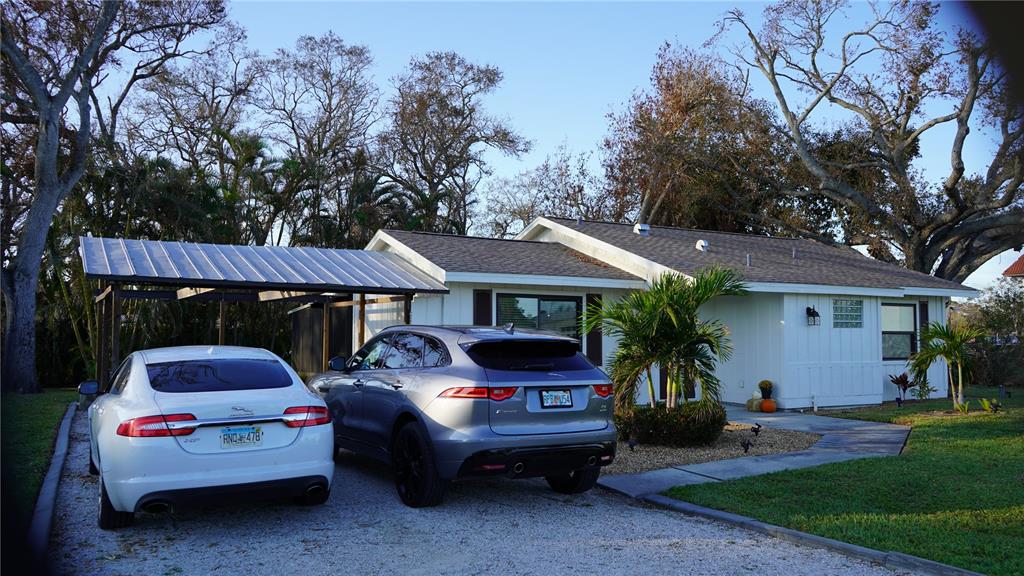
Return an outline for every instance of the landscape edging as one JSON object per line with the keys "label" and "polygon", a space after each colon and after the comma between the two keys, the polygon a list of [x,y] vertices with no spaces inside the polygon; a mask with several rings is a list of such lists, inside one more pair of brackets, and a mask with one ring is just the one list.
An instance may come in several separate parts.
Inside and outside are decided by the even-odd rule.
{"label": "landscape edging", "polygon": [[33,556],[40,561],[44,559],[51,531],[59,483],[69,447],[69,441],[71,422],[76,411],[77,403],[72,401],[68,407],[60,424],[50,465],[39,491],[27,536],[28,545]]}
{"label": "landscape edging", "polygon": [[893,569],[909,569],[939,576],[984,576],[983,574],[899,552],[886,552],[860,546],[767,523],[745,516],[704,507],[657,494],[641,496],[642,501],[664,508],[690,515],[703,517],[722,522],[799,544],[832,550],[848,556],[865,560]]}

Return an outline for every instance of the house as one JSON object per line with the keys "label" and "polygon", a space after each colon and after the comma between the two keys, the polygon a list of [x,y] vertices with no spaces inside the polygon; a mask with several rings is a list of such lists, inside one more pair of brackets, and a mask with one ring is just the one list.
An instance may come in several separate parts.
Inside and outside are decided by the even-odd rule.
{"label": "house", "polygon": [[1005,277],[1020,278],[1024,278],[1024,254],[1021,255],[1001,274]]}
{"label": "house", "polygon": [[[411,323],[436,324],[503,324],[510,322],[580,337],[583,353],[600,366],[616,348],[615,339],[599,333],[579,334],[577,319],[589,303],[617,299],[668,271],[690,275],[710,265],[738,270],[749,287],[749,296],[720,298],[707,305],[701,314],[722,320],[731,330],[735,350],[732,358],[718,367],[724,401],[740,403],[751,397],[761,379],[774,381],[779,406],[786,409],[873,404],[892,399],[898,394],[887,376],[905,372],[907,359],[917,348],[920,328],[931,321],[944,322],[950,297],[973,297],[977,292],[965,286],[869,258],[852,249],[830,246],[811,240],[539,217],[514,240],[506,240],[390,230],[378,230],[366,250],[392,252],[446,286],[450,293],[417,295],[412,304]],[[388,325],[401,323],[403,311],[400,304],[386,303],[366,306],[364,340]],[[928,373],[937,397],[945,395],[946,367],[936,362]],[[659,395],[664,394],[663,374],[657,375]],[[646,401],[646,386],[640,386],[640,402]]]}

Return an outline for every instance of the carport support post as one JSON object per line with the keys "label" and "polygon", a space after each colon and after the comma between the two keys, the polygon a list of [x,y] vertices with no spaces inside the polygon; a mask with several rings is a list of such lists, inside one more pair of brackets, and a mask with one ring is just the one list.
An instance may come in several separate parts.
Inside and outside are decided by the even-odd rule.
{"label": "carport support post", "polygon": [[121,304],[120,287],[118,284],[114,284],[110,295],[111,299],[111,313],[112,317],[111,328],[111,359],[110,368],[113,369],[120,364],[120,340],[121,318]]}
{"label": "carport support post", "polygon": [[406,294],[403,301],[404,307],[404,323],[407,325],[411,324],[412,302],[413,298],[413,294]]}
{"label": "carport support post", "polygon": [[322,304],[322,372],[327,370],[330,357],[330,349],[329,345],[330,335],[330,319],[331,309],[329,301]]}
{"label": "carport support post", "polygon": [[363,346],[365,342],[366,312],[365,308],[366,306],[366,301],[365,294],[361,292],[359,299],[359,321],[358,344],[359,348]]}
{"label": "carport support post", "polygon": [[225,341],[226,323],[226,304],[222,294],[219,304],[218,339],[218,345],[224,345]]}
{"label": "carport support post", "polygon": [[[107,332],[106,311],[107,309],[106,298],[101,298],[96,302],[98,310],[96,315],[97,323],[97,340],[95,353],[96,373],[95,379],[102,385],[106,379],[105,371],[106,355],[106,338]],[[105,282],[100,281],[100,295],[105,288]]]}

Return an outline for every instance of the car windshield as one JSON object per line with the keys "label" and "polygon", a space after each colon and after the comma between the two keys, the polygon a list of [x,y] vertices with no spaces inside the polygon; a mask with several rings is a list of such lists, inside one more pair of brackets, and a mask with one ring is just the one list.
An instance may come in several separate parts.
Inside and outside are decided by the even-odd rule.
{"label": "car windshield", "polygon": [[175,393],[227,391],[283,388],[293,384],[289,374],[279,362],[273,359],[250,359],[226,358],[165,362],[146,365],[151,387],[156,391]]}
{"label": "car windshield", "polygon": [[575,342],[556,340],[500,340],[480,342],[472,345],[466,352],[476,364],[485,368],[497,370],[525,370],[548,371],[587,370],[594,367],[579,351],[578,346]]}

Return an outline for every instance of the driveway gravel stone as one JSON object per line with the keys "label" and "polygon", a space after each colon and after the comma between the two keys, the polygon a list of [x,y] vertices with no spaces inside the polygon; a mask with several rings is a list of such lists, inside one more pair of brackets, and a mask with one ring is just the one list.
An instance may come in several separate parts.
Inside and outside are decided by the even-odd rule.
{"label": "driveway gravel stone", "polygon": [[822,549],[803,547],[741,529],[648,506],[598,489],[579,496],[562,496],[549,491],[544,481],[485,480],[455,483],[440,508],[414,510],[404,507],[396,497],[387,468],[349,453],[339,456],[331,497],[325,506],[301,507],[285,503],[262,503],[183,511],[170,515],[139,515],[134,527],[107,533],[96,527],[97,480],[87,474],[87,431],[84,415],[77,415],[74,423],[71,446],[61,483],[49,556],[55,574],[165,575],[394,574],[777,574],[789,576],[836,574],[878,575],[902,574]]}

